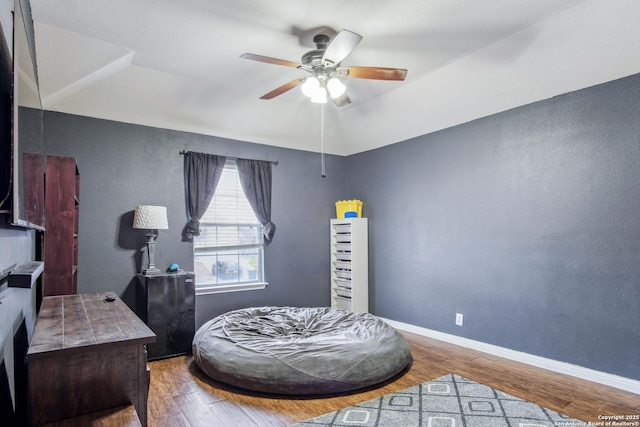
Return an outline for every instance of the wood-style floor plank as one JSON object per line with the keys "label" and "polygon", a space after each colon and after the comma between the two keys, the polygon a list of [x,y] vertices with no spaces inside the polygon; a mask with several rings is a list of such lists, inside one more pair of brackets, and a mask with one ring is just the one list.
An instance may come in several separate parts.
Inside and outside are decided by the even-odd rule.
{"label": "wood-style floor plank", "polygon": [[173,398],[175,403],[187,420],[190,426],[205,427],[217,424],[223,422],[202,398],[197,392],[190,392],[178,395]]}
{"label": "wood-style floor plank", "polygon": [[189,355],[150,362],[151,374],[148,422],[150,427],[215,426],[228,427],[281,427],[422,383],[450,373],[454,373],[587,422],[598,422],[601,415],[640,415],[640,395],[564,375],[407,332],[402,332],[409,344],[414,360],[413,364],[404,374],[377,388],[341,396],[319,398],[315,397],[285,398],[243,391],[211,380],[202,373]]}
{"label": "wood-style floor plank", "polygon": [[221,426],[229,425],[230,426],[237,426],[256,427],[261,426],[260,422],[253,419],[248,412],[244,410],[244,405],[228,400],[219,400],[209,405],[216,414]]}

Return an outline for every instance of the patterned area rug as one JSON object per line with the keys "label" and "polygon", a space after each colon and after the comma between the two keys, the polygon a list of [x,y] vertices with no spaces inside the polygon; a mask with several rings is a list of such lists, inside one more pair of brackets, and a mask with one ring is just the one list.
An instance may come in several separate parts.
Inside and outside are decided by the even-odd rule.
{"label": "patterned area rug", "polygon": [[454,374],[449,374],[438,379],[314,418],[294,425],[298,427],[353,426],[375,427],[535,427],[585,426],[587,423],[573,419],[546,408],[510,395]]}

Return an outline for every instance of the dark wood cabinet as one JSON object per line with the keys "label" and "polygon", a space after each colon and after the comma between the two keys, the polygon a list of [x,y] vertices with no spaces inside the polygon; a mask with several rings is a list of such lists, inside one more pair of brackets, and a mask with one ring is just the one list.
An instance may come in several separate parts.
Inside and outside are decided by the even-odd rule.
{"label": "dark wood cabinet", "polygon": [[36,225],[41,227],[45,225],[44,210],[44,155],[37,153],[23,153],[23,159],[22,163],[23,167],[23,190],[24,218],[26,222]]}
{"label": "dark wood cabinet", "polygon": [[127,405],[133,405],[142,426],[147,425],[147,403],[150,379],[145,345],[155,341],[155,334],[118,298],[111,293],[100,293],[44,297],[27,356],[29,406],[32,425],[39,425],[81,416],[111,409],[115,411]]}
{"label": "dark wood cabinet", "polygon": [[44,256],[45,266],[43,292],[45,296],[73,294],[77,293],[78,237],[79,199],[79,191],[80,177],[75,157],[47,156],[46,163],[45,188],[45,221],[46,229],[44,236]]}

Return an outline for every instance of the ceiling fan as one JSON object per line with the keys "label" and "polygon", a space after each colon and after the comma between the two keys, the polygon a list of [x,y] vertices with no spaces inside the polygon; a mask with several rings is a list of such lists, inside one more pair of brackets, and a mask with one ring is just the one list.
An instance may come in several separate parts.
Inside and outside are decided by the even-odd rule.
{"label": "ceiling fan", "polygon": [[341,66],[341,62],[349,55],[362,40],[362,36],[348,30],[343,29],[330,41],[329,35],[321,34],[314,35],[313,41],[317,48],[307,52],[301,57],[301,63],[248,53],[242,54],[241,58],[278,65],[297,68],[305,71],[311,75],[296,79],[282,85],[268,93],[260,97],[260,99],[271,99],[284,93],[301,84],[303,93],[311,98],[312,102],[325,103],[329,97],[339,107],[352,103],[339,77],[381,80],[391,80],[402,81],[406,78],[407,70],[398,68],[351,66]]}

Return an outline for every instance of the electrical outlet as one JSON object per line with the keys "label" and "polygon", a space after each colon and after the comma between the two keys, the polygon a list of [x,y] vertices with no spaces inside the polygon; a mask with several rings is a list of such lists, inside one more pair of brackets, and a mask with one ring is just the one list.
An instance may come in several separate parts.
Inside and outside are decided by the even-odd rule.
{"label": "electrical outlet", "polygon": [[455,324],[459,326],[463,326],[463,314],[459,313],[456,313],[456,315]]}

